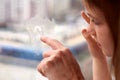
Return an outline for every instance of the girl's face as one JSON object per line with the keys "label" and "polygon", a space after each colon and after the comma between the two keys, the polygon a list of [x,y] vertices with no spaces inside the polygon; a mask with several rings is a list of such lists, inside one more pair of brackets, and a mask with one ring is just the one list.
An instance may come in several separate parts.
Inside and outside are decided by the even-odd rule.
{"label": "girl's face", "polygon": [[114,45],[113,38],[108,25],[103,14],[99,9],[95,8],[94,9],[94,10],[91,9],[87,6],[85,6],[86,13],[85,11],[85,13],[87,17],[84,19],[87,20],[88,25],[89,23],[88,30],[89,32],[100,45],[101,48],[104,54],[105,55],[110,57],[110,55],[111,57],[114,51]]}

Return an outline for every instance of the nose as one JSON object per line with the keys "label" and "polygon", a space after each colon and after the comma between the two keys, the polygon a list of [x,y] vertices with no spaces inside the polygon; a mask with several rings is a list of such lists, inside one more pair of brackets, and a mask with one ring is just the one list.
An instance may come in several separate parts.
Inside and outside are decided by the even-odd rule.
{"label": "nose", "polygon": [[87,29],[88,32],[92,37],[96,38],[96,32],[93,26],[91,25],[93,24],[89,24],[88,28]]}

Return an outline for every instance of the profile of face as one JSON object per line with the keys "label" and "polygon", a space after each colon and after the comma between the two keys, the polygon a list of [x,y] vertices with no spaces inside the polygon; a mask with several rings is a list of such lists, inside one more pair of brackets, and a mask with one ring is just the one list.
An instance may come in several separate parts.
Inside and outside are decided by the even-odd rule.
{"label": "profile of face", "polygon": [[114,50],[114,45],[113,38],[108,25],[103,14],[98,8],[94,8],[93,10],[86,5],[85,6],[85,13],[86,17],[83,18],[87,21],[87,22],[89,26],[88,25],[88,29],[87,29],[90,34],[98,43],[99,45],[100,43],[100,48],[101,48],[104,54],[105,55],[111,57],[112,57]]}

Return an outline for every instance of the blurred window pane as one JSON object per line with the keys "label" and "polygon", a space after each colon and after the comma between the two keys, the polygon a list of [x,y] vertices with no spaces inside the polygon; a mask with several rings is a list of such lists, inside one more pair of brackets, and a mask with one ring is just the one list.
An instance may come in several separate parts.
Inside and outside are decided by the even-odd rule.
{"label": "blurred window pane", "polygon": [[[86,25],[85,21],[81,18],[80,13],[80,11],[84,9],[83,8],[81,4],[81,0],[0,0],[0,51],[0,80],[40,80],[38,79],[46,80],[46,78],[42,79],[44,78],[37,72],[36,67],[42,59],[42,55],[43,51],[48,49],[50,48],[46,45],[45,45],[39,40],[40,36],[44,35],[55,38],[61,42],[72,51],[73,54],[80,63],[83,63],[86,59],[86,63],[85,65],[90,62],[89,53],[88,55],[87,45],[85,41],[80,32],[81,28]],[[91,78],[91,74],[89,77],[90,77],[88,80]]]}

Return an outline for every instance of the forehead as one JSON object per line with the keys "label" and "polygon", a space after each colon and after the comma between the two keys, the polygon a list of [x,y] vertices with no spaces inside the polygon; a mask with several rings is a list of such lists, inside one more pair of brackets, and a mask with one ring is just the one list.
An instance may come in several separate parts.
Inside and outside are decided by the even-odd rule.
{"label": "forehead", "polygon": [[93,16],[97,18],[104,18],[104,15],[101,10],[93,5],[94,6],[87,5],[89,4],[84,2],[84,4],[85,12],[88,13]]}

